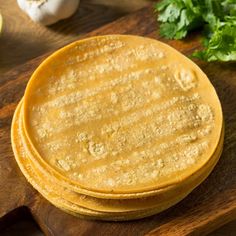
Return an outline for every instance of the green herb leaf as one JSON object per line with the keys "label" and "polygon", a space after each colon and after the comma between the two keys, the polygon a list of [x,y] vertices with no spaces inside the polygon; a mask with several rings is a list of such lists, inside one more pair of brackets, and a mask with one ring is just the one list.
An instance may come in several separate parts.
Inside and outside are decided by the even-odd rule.
{"label": "green herb leaf", "polygon": [[182,39],[192,30],[201,27],[203,28],[205,37],[203,43],[205,49],[194,53],[194,56],[207,61],[213,61],[217,60],[222,61],[236,61],[236,0],[167,0],[163,0],[156,4],[155,9],[159,14],[158,21],[161,22],[160,31],[161,36],[170,39]]}
{"label": "green herb leaf", "polygon": [[236,17],[227,17],[226,16],[225,21],[222,22],[218,21],[211,37],[205,43],[206,49],[194,53],[193,56],[194,56],[203,60],[210,61],[236,61]]}

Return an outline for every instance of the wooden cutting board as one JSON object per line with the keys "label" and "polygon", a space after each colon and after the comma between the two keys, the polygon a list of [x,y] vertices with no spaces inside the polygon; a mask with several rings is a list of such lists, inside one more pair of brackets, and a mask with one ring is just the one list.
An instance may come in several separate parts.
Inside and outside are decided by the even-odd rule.
{"label": "wooden cutting board", "polygon": [[[222,157],[211,175],[196,189],[185,199],[175,206],[157,215],[140,220],[125,222],[108,222],[81,220],[65,213],[53,206],[48,202],[36,191],[29,185],[16,164],[11,147],[10,138],[10,129],[13,112],[18,102],[23,95],[26,84],[32,73],[48,54],[39,57],[3,75],[0,79],[0,229],[7,225],[15,217],[23,217],[26,211],[30,213],[46,235],[67,236],[92,235],[99,235],[103,236],[110,235],[114,236],[119,235],[153,235],[168,236],[201,235],[206,234],[226,223],[236,218],[236,63],[207,63],[195,61],[209,77],[216,89],[222,103],[225,118],[226,130],[224,149]],[[187,40],[181,41],[167,41],[160,38],[157,32],[157,23],[153,13],[153,7],[149,6],[92,32],[83,37],[106,34],[132,34],[141,35],[158,39],[169,44],[186,55],[191,55],[192,52],[200,46],[200,39],[198,33],[193,33]]]}

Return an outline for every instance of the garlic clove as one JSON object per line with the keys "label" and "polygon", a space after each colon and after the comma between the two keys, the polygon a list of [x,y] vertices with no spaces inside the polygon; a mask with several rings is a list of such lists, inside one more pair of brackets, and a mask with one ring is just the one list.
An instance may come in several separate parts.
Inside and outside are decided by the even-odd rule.
{"label": "garlic clove", "polygon": [[49,25],[54,23],[62,19],[64,19],[70,17],[76,11],[80,1],[78,0],[26,0],[17,0],[19,7],[34,21],[44,25]]}

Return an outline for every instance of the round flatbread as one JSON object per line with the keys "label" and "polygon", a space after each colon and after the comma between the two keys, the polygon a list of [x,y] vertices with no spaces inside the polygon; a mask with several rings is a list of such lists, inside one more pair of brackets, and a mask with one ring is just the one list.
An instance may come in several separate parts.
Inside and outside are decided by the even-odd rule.
{"label": "round flatbread", "polygon": [[69,185],[72,183],[82,189],[105,194],[120,194],[141,193],[160,189],[178,184],[199,170],[209,161],[216,149],[221,136],[223,120],[221,106],[215,90],[204,73],[194,63],[172,48],[156,40],[134,36],[111,35],[91,38],[73,43],[55,53],[43,62],[33,74],[27,86],[23,107],[23,122],[25,134],[34,152],[36,158],[44,163],[51,172],[59,174]]}
{"label": "round flatbread", "polygon": [[[12,141],[14,153],[17,161],[22,171],[30,183],[46,198],[55,205],[65,211],[76,216],[96,219],[111,220],[122,220],[135,219],[154,214],[163,210],[178,202],[188,194],[192,189],[183,188],[184,190],[182,193],[178,192],[170,198],[163,199],[155,204],[154,203],[152,208],[144,209],[138,208],[138,201],[142,204],[151,200],[151,202],[153,198],[148,199],[148,198],[137,200],[136,198],[133,203],[130,200],[121,202],[118,207],[119,201],[115,201],[113,207],[114,213],[110,207],[109,212],[104,212],[100,209],[104,209],[104,205],[109,205],[109,201],[105,200],[97,199],[97,203],[94,205],[102,207],[97,211],[85,207],[81,207],[81,202],[86,201],[86,196],[83,197],[70,193],[69,200],[64,198],[64,197],[68,198],[68,191],[52,182],[48,181],[48,178],[43,177],[38,174],[29,158],[21,137],[22,130],[20,128],[20,104],[16,110],[13,120],[12,127]],[[200,177],[199,175],[196,182],[203,181],[210,172],[216,163],[220,155],[223,144],[223,133],[222,138],[214,155],[209,163],[205,166],[205,170],[199,171]],[[125,207],[125,204],[127,208],[124,208],[122,212],[116,210],[121,206]],[[133,209],[128,211],[127,209],[133,206],[136,205],[136,210]]]}
{"label": "round flatbread", "polygon": [[[214,161],[211,165],[207,165],[203,170],[199,171],[188,179],[175,187],[167,188],[157,191],[155,195],[150,197],[139,197],[137,194],[136,199],[116,199],[118,200],[110,199],[101,199],[96,198],[83,194],[79,194],[75,192],[68,189],[66,185],[45,169],[39,164],[30,151],[30,147],[25,138],[23,133],[21,121],[21,117],[17,119],[19,119],[19,127],[21,131],[19,135],[22,141],[24,149],[28,157],[27,160],[27,165],[30,165],[36,175],[40,178],[42,183],[48,182],[56,192],[60,192],[63,197],[67,198],[83,207],[99,211],[112,212],[121,212],[138,210],[152,208],[159,204],[163,201],[173,198],[175,196],[181,195],[185,192],[189,192],[199,184],[209,173],[209,168],[212,168],[213,163],[215,163],[215,157],[211,157]],[[87,192],[88,195],[91,192]]]}

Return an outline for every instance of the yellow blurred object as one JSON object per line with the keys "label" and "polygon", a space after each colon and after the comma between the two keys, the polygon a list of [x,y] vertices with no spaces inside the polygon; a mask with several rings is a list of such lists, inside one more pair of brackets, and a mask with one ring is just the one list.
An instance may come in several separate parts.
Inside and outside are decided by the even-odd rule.
{"label": "yellow blurred object", "polygon": [[3,21],[1,13],[0,16],[0,34],[2,30],[2,25]]}

